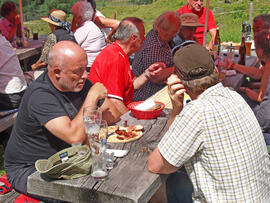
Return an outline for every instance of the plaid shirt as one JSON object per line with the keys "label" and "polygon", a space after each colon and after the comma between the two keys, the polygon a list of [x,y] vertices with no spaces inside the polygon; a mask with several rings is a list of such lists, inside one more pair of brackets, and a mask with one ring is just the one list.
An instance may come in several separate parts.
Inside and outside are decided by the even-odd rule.
{"label": "plaid shirt", "polygon": [[194,188],[193,198],[194,202],[270,202],[270,162],[263,136],[259,125],[254,114],[250,108],[241,97],[235,92],[223,87],[221,83],[218,84],[208,89],[196,99],[187,104],[179,115],[178,115],[168,131],[162,139],[158,146],[159,150],[164,158],[175,167],[179,167],[184,164],[193,184]]}
{"label": "plaid shirt", "polygon": [[[162,62],[166,64],[166,67],[170,67],[174,65],[173,60],[171,54],[170,48],[164,42],[160,40],[156,31],[155,30],[151,30],[147,35],[142,47],[142,48],[139,52],[135,54],[134,60],[132,66],[132,70],[135,76],[137,77],[141,75],[148,67],[154,63],[158,62]],[[153,84],[152,82],[148,81],[147,82],[141,89],[140,89],[134,92],[134,95],[133,100],[136,101],[141,101],[146,99],[163,88],[166,84]]]}

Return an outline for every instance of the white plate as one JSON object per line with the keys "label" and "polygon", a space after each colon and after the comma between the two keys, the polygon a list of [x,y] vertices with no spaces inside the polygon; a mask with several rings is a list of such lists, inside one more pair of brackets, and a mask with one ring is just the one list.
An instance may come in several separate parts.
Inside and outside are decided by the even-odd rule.
{"label": "white plate", "polygon": [[106,152],[109,153],[114,152],[114,156],[119,158],[123,157],[128,154],[129,150],[125,150],[115,149],[106,149]]}

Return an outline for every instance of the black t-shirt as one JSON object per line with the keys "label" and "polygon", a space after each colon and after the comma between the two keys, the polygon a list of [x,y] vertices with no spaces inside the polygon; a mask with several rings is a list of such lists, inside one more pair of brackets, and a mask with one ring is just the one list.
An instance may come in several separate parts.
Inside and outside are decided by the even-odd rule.
{"label": "black t-shirt", "polygon": [[[71,120],[75,117],[82,105],[86,97],[89,90],[93,84],[88,79],[82,91],[75,93],[72,92],[66,93],[61,92],[56,89],[51,82],[46,72],[38,78],[38,80],[32,83],[26,91],[22,100],[19,110],[18,115],[5,151],[5,167],[7,174],[14,174],[15,170],[29,166],[29,167],[33,167],[36,160],[41,159],[46,159],[57,152],[70,146],[70,145],[59,139],[48,131],[44,126],[49,121],[55,118],[63,116],[68,116]],[[73,116],[70,116],[70,114],[61,102],[61,98],[66,101],[73,107]]]}

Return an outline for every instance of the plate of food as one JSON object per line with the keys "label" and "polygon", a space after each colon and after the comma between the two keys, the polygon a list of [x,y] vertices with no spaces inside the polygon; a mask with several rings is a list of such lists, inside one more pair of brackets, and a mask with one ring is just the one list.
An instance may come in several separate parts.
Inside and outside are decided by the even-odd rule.
{"label": "plate of food", "polygon": [[136,125],[132,126],[126,126],[128,127],[120,126],[108,126],[108,134],[107,143],[125,143],[137,140],[142,137],[143,133],[143,129],[144,129],[142,125]]}

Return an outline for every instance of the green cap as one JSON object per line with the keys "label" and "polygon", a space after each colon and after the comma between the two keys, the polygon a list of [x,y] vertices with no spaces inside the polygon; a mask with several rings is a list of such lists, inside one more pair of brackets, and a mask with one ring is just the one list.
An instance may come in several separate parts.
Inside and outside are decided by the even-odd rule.
{"label": "green cap", "polygon": [[87,175],[90,171],[92,163],[91,153],[88,146],[84,145],[82,146],[75,146],[64,149],[53,155],[47,159],[43,159],[35,161],[35,166],[38,172],[42,173],[40,174],[45,174],[50,177],[56,179],[61,179],[59,178],[68,179],[72,179]]}
{"label": "green cap", "polygon": [[173,58],[174,62],[176,66],[176,73],[179,73],[180,78],[187,81],[197,79],[204,78],[202,77],[208,76],[213,73],[215,67],[214,62],[207,49],[200,45],[196,43],[194,44],[189,44],[179,49],[174,53]]}

